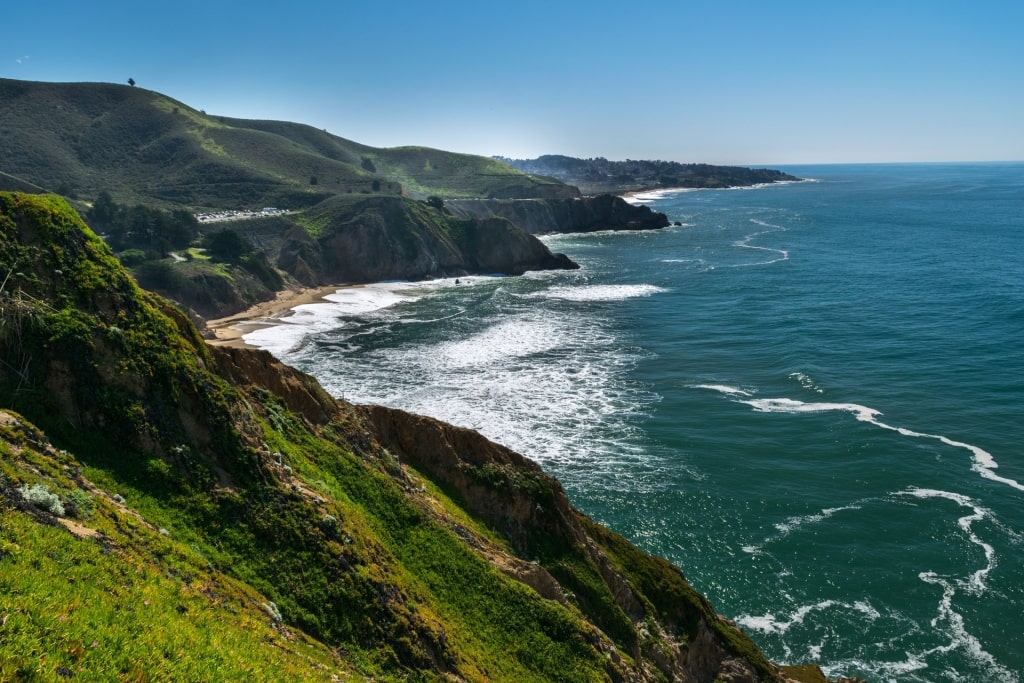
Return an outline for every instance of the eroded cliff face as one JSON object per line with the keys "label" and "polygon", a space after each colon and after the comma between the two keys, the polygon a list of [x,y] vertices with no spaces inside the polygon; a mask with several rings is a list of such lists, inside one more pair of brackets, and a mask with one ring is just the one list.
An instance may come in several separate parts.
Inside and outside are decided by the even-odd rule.
{"label": "eroded cliff face", "polygon": [[305,284],[359,283],[393,279],[413,280],[474,274],[520,274],[532,270],[577,268],[565,255],[551,253],[541,242],[503,218],[493,216],[457,218],[415,201],[396,197],[373,197],[354,201],[328,202],[310,213],[312,222],[319,226],[315,236],[300,228],[290,231],[281,246],[277,264]]}
{"label": "eroded cliff face", "polygon": [[[722,681],[749,682],[784,678],[782,673],[756,652],[756,647],[712,610],[710,604],[691,589],[680,571],[667,563],[659,565],[664,580],[688,595],[691,600],[668,607],[668,618],[664,618],[654,603],[662,596],[644,594],[625,566],[627,561],[613,553],[614,544],[629,545],[603,528],[601,537],[592,537],[587,528],[596,526],[571,505],[558,481],[546,475],[537,464],[474,433],[432,419],[378,406],[365,406],[359,411],[367,417],[379,442],[403,462],[455,492],[465,508],[503,532],[511,540],[518,560],[535,568],[530,573],[518,568],[506,571],[552,599],[565,600],[581,591],[563,558],[569,554],[595,568],[616,609],[627,617],[634,631],[627,640],[633,665],[612,659],[624,680]],[[595,611],[587,615],[601,625],[602,616]]]}
{"label": "eroded cliff face", "polygon": [[665,214],[652,211],[649,207],[630,204],[620,197],[608,194],[589,197],[551,199],[500,200],[496,199],[466,200],[453,200],[446,205],[457,215],[465,217],[481,217],[498,216],[507,219],[526,232],[533,234],[588,232],[603,230],[643,230],[663,228],[670,224]]}

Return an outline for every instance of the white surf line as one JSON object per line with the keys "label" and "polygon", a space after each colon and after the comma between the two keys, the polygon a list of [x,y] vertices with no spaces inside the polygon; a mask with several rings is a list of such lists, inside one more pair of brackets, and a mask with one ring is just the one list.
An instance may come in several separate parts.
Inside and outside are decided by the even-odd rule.
{"label": "white surf line", "polygon": [[745,267],[763,265],[767,265],[790,259],[788,250],[759,246],[750,244],[750,241],[758,236],[775,232],[784,232],[789,230],[785,227],[768,223],[757,219],[749,219],[753,223],[770,229],[756,232],[748,235],[740,240],[733,242],[733,246],[741,248],[756,250],[774,253],[779,255],[779,257],[767,261],[748,264],[737,264],[723,267]]}
{"label": "white surf line", "polygon": [[921,658],[937,653],[947,653],[954,650],[963,650],[972,659],[987,667],[992,676],[989,680],[995,680],[1009,682],[1020,680],[1018,676],[998,663],[975,636],[967,631],[963,616],[953,609],[952,602],[955,590],[951,583],[932,572],[922,572],[919,576],[923,582],[940,586],[944,593],[939,605],[939,615],[931,621],[932,628],[938,628],[939,622],[944,621],[948,624],[950,641],[947,645],[940,645],[920,653]]}
{"label": "white surf line", "polygon": [[578,302],[605,301],[616,301],[650,296],[655,294],[667,292],[667,289],[651,284],[638,284],[636,285],[596,285],[574,286],[559,286],[525,295],[527,298],[556,299]]}
{"label": "white surf line", "polygon": [[827,520],[837,513],[852,510],[858,510],[862,508],[861,502],[857,502],[851,504],[830,508],[826,508],[817,513],[806,515],[794,516],[786,519],[785,521],[774,524],[774,527],[778,530],[781,537],[787,536],[791,533],[798,530],[803,526],[809,524],[813,524]]}
{"label": "white surf line", "polygon": [[986,559],[986,566],[976,571],[966,581],[945,579],[932,571],[921,571],[918,576],[925,583],[940,587],[943,593],[938,606],[938,614],[931,622],[932,628],[938,628],[942,622],[947,625],[950,642],[945,645],[940,645],[921,653],[922,658],[937,653],[945,653],[955,650],[965,651],[967,656],[989,669],[993,680],[1018,681],[1018,676],[998,663],[975,636],[968,631],[963,616],[954,609],[953,600],[959,587],[975,595],[986,591],[985,579],[996,563],[994,547],[979,538],[972,529],[972,523],[993,517],[991,511],[978,504],[968,496],[940,490],[913,487],[894,495],[911,496],[921,499],[941,498],[952,501],[973,512],[958,519],[958,524],[972,542],[983,549]]}
{"label": "white surf line", "polygon": [[761,556],[765,555],[774,558],[765,548],[771,543],[784,538],[794,533],[801,532],[803,527],[827,521],[836,514],[843,512],[861,510],[866,504],[876,502],[881,499],[875,497],[870,497],[857,500],[851,503],[835,507],[822,509],[820,512],[803,515],[795,515],[773,525],[777,532],[766,537],[759,543],[746,545],[741,548],[742,551],[754,556]]}
{"label": "white surf line", "polygon": [[[858,600],[852,603],[848,603],[830,599],[826,599],[815,603],[796,606],[788,615],[767,613],[760,615],[743,614],[735,618],[736,623],[747,630],[759,632],[766,635],[775,635],[783,639],[781,643],[786,659],[791,659],[795,655],[785,637],[794,626],[802,626],[808,617],[818,612],[837,610],[843,613],[857,612],[866,619],[872,621],[881,615],[867,602]],[[808,645],[812,649],[820,649],[821,645]]]}
{"label": "white surf line", "polygon": [[[991,511],[978,504],[971,498],[961,494],[932,489],[924,489],[915,487],[894,494],[902,496],[911,496],[921,499],[940,498],[952,501],[971,510],[973,513],[959,518],[958,524],[972,543],[982,548],[986,559],[986,566],[974,572],[963,587],[973,593],[980,594],[986,589],[985,579],[996,563],[995,550],[993,546],[985,542],[975,534],[972,528],[973,523],[991,517]],[[924,578],[924,574],[935,577],[935,573],[928,572],[922,574],[922,579],[930,583],[935,582]]]}
{"label": "white surf line", "polygon": [[703,384],[699,385],[691,385],[690,388],[714,390],[727,395],[753,396],[753,393],[737,388],[725,385],[709,384]]}
{"label": "white surf line", "polygon": [[929,434],[887,424],[877,419],[881,412],[865,406],[849,403],[811,403],[785,398],[739,400],[760,412],[797,414],[836,411],[849,412],[859,421],[866,422],[887,430],[894,431],[904,436],[937,440],[946,445],[967,450],[972,454],[973,458],[971,469],[986,478],[1012,487],[1024,493],[1024,485],[1013,479],[998,475],[994,471],[999,465],[993,456],[982,448],[941,435]]}

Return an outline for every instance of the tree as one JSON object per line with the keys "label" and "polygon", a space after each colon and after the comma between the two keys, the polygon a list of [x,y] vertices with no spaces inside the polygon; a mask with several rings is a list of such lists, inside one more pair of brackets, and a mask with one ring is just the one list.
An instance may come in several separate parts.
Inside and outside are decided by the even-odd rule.
{"label": "tree", "polygon": [[86,216],[89,222],[92,227],[101,230],[110,230],[117,219],[120,208],[114,201],[108,191],[101,191],[94,202],[92,207],[88,210]]}
{"label": "tree", "polygon": [[134,87],[136,83],[133,78],[130,77],[127,82],[130,85],[128,86]]}
{"label": "tree", "polygon": [[198,233],[199,229],[199,225],[197,220],[193,214],[186,210],[182,209],[177,209],[171,212],[164,234],[172,246],[177,249],[182,249],[188,246]]}

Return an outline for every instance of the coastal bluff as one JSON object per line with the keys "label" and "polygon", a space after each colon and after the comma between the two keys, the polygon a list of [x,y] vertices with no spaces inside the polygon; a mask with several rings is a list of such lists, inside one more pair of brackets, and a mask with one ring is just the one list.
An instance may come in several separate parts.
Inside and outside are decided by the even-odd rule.
{"label": "coastal bluff", "polygon": [[472,274],[492,274],[518,275],[531,270],[578,268],[566,255],[551,253],[543,243],[501,216],[456,217],[421,202],[395,197],[359,197],[328,200],[307,212],[307,224],[316,228],[296,226],[286,232],[272,253],[280,267],[304,284],[363,283],[394,279],[411,280]]}
{"label": "coastal bluff", "polygon": [[330,397],[313,378],[284,365],[264,351],[208,346],[178,307],[141,289],[65,201],[54,196],[0,193],[0,489],[0,577],[6,582],[0,678],[61,677],[76,670],[97,678],[160,676],[173,679],[224,677],[252,680],[607,681],[826,681],[815,666],[779,667],[691,587],[680,568],[643,552],[572,507],[559,483],[534,463],[470,430],[386,408],[355,405]]}

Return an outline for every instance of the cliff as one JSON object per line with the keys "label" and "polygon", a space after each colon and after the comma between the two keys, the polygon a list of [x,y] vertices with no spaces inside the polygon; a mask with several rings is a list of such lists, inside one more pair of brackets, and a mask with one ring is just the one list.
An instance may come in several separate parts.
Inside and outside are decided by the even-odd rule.
{"label": "cliff", "polygon": [[560,485],[528,460],[472,432],[386,408],[357,407],[331,397],[311,378],[259,351],[207,347],[182,312],[138,287],[99,240],[58,197],[0,193],[0,572],[0,679],[260,680],[593,681],[824,681],[816,668],[778,668],[691,588],[678,568],[640,551],[572,508]]}
{"label": "cliff", "polygon": [[206,252],[201,258],[154,260],[135,265],[132,269],[140,283],[206,318],[219,318],[245,310],[254,303],[271,299],[284,287],[297,282],[307,286],[367,283],[384,280],[413,280],[479,274],[518,275],[531,270],[574,269],[579,266],[562,254],[553,254],[541,241],[502,218],[457,218],[420,201],[400,197],[356,196],[331,198],[299,214],[234,221],[203,227],[209,234],[228,229],[252,251],[229,260]]}
{"label": "cliff", "polygon": [[532,234],[587,232],[606,230],[643,230],[663,228],[670,224],[664,213],[655,212],[648,207],[630,204],[620,197],[608,194],[582,198],[515,200],[450,200],[446,205],[454,214],[465,217],[499,217],[507,219],[526,232]]}
{"label": "cliff", "polygon": [[401,198],[335,198],[308,211],[299,227],[288,232],[280,246],[276,263],[305,284],[329,284],[345,282],[368,282],[392,279],[414,280],[433,277],[499,273],[513,275],[532,270],[577,268],[576,264],[562,254],[553,254],[538,240],[500,216],[456,218],[425,203]]}

